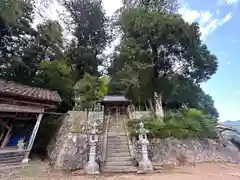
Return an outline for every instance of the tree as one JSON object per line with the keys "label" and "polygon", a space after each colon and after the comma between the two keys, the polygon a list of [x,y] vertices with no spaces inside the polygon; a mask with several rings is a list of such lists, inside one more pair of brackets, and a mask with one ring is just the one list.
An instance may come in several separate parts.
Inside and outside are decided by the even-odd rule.
{"label": "tree", "polygon": [[185,108],[194,108],[199,110],[203,113],[207,115],[209,115],[215,118],[218,118],[219,116],[217,109],[214,106],[214,102],[211,96],[207,94],[206,95],[200,86],[200,85],[193,84],[191,81],[189,81],[184,80],[178,84],[175,85],[174,89],[167,94],[165,92],[165,96],[163,96],[163,101],[164,109],[170,109],[175,110]]}
{"label": "tree", "polygon": [[4,3],[1,7],[0,12],[0,62],[1,72],[0,77],[10,80],[14,79],[13,76],[15,76],[15,72],[13,72],[13,68],[18,69],[19,65],[24,66],[21,57],[22,53],[22,49],[28,44],[29,39],[31,39],[35,32],[31,25],[33,18],[33,3],[30,1],[16,1],[11,0],[7,1],[4,1]]}
{"label": "tree", "polygon": [[62,4],[66,9],[70,15],[70,17],[66,17],[65,21],[73,33],[73,39],[67,49],[66,54],[70,62],[73,66],[78,75],[78,79],[82,78],[85,72],[90,73],[88,74],[99,76],[98,67],[102,62],[103,60],[101,55],[107,44],[110,39],[108,31],[108,20],[103,9],[101,0],[81,0],[77,1],[73,0],[63,0]]}
{"label": "tree", "polygon": [[37,26],[37,30],[33,29],[31,25],[33,19],[34,9],[34,5],[32,1],[13,1],[9,0],[11,1],[6,1],[6,3],[1,11],[0,15],[0,21],[2,25],[1,32],[0,54],[0,58],[1,72],[0,77],[5,79],[15,81],[24,84],[35,85],[35,81],[34,79],[40,68],[39,64],[42,60],[47,59],[51,60],[60,58],[62,55],[62,29],[60,25],[57,21],[47,21]]}
{"label": "tree", "polygon": [[131,8],[129,9],[143,7],[151,11],[161,12],[164,11],[170,13],[176,12],[179,6],[178,1],[176,0],[123,0],[124,9],[126,9]]}
{"label": "tree", "polygon": [[92,76],[87,73],[85,73],[84,78],[79,81],[76,84],[74,88],[75,90],[76,102],[82,110],[88,109],[87,110],[87,111],[92,108],[94,108],[94,104],[105,96],[107,92],[107,86],[106,81],[104,78],[100,78],[95,76]]}
{"label": "tree", "polygon": [[157,92],[161,99],[162,98],[176,89],[176,85],[185,84],[189,82],[195,86],[202,82],[206,81],[216,72],[218,65],[216,56],[210,53],[206,45],[202,44],[200,37],[199,25],[196,23],[189,24],[183,20],[181,16],[177,14],[169,14],[168,12],[160,11],[153,11],[150,9],[138,8],[127,9],[122,11],[119,17],[119,27],[122,32],[122,38],[117,55],[113,63],[115,71],[123,71],[127,67],[134,67],[132,72],[138,74],[137,78],[139,83],[141,98],[150,102],[154,102],[154,92]]}
{"label": "tree", "polygon": [[40,65],[41,69],[35,79],[37,87],[41,87],[46,88],[52,90],[58,91],[63,101],[70,107],[71,107],[73,103],[72,101],[73,87],[75,83],[74,78],[75,75],[71,71],[69,64],[68,64],[66,59],[61,59],[57,60],[52,60],[54,61],[45,60],[41,61]]}
{"label": "tree", "polygon": [[39,32],[38,36],[39,42],[40,47],[41,45],[42,50],[42,54],[40,55],[40,59],[51,59],[49,60],[61,58],[63,55],[62,48],[63,50],[63,30],[61,26],[58,21],[46,20],[43,24],[39,24],[37,27],[38,32]]}

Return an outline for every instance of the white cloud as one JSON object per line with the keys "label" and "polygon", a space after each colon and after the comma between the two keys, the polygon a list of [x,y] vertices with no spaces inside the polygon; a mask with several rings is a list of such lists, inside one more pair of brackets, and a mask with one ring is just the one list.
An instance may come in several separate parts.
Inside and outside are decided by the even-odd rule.
{"label": "white cloud", "polygon": [[235,39],[233,39],[232,42],[235,43],[239,42],[239,40]]}
{"label": "white cloud", "polygon": [[198,11],[185,8],[180,8],[178,12],[182,15],[183,19],[190,23],[194,22],[194,21],[200,17],[200,13]]}
{"label": "white cloud", "polygon": [[201,18],[200,19],[199,23],[202,25],[204,25],[210,21],[213,15],[213,13],[207,12],[202,12],[200,15]]}
{"label": "white cloud", "polygon": [[202,39],[205,39],[207,35],[210,35],[215,30],[219,27],[223,25],[227,22],[232,18],[232,13],[230,12],[222,18],[218,18],[219,14],[220,13],[213,13],[209,11],[199,11],[190,9],[190,8],[185,7],[179,9],[179,12],[182,16],[187,22],[191,23],[195,21],[199,22],[200,26],[200,30],[202,34]]}
{"label": "white cloud", "polygon": [[232,63],[229,61],[226,63],[229,65]]}
{"label": "white cloud", "polygon": [[221,51],[220,54],[225,54],[225,52]]}
{"label": "white cloud", "polygon": [[221,26],[227,22],[232,18],[232,14],[230,11],[224,18],[219,21],[219,25]]}

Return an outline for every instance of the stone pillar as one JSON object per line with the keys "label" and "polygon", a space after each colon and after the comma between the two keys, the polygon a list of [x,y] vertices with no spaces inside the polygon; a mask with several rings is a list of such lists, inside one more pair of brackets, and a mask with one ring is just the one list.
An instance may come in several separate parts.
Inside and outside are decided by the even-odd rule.
{"label": "stone pillar", "polygon": [[93,125],[92,133],[91,131],[89,142],[90,143],[90,147],[89,160],[86,166],[85,167],[85,172],[88,174],[97,174],[101,173],[99,171],[99,166],[96,161],[96,148],[98,140],[98,136],[96,130],[96,126],[97,126],[95,122]]}
{"label": "stone pillar", "polygon": [[149,160],[148,155],[148,148],[149,142],[147,138],[147,133],[149,132],[148,130],[144,128],[144,124],[141,121],[140,126],[140,128],[138,132],[139,134],[139,142],[141,145],[141,150],[142,158],[140,162],[139,163],[139,169],[138,173],[145,173],[150,171],[154,171],[153,170],[152,162]]}
{"label": "stone pillar", "polygon": [[28,163],[29,159],[28,158],[34,143],[39,127],[43,116],[43,113],[42,113],[38,115],[37,121],[34,128],[28,144],[28,146],[23,160],[22,163]]}

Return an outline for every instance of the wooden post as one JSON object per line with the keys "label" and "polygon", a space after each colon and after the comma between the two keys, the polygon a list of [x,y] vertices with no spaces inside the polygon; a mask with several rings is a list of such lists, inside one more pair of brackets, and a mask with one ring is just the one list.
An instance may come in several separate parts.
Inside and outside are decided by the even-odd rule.
{"label": "wooden post", "polygon": [[43,116],[43,113],[42,113],[38,115],[37,121],[34,128],[28,144],[27,150],[25,154],[24,158],[22,162],[24,163],[28,163],[29,159],[28,158],[34,143],[39,127]]}
{"label": "wooden post", "polygon": [[9,128],[8,126],[8,131],[1,146],[1,148],[2,148],[6,147],[8,143],[11,136],[12,129],[14,120],[11,122],[11,126]]}

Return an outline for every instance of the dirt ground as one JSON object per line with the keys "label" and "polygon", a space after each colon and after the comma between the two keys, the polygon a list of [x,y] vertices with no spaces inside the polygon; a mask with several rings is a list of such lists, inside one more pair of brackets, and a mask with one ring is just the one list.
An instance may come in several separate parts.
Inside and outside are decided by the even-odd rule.
{"label": "dirt ground", "polygon": [[240,165],[223,163],[204,163],[202,164],[198,164],[195,166],[186,166],[186,167],[164,170],[160,173],[153,173],[144,175],[130,174],[118,174],[95,176],[82,176],[84,175],[79,176],[56,172],[46,170],[46,166],[42,165],[33,165],[29,167],[25,168],[20,171],[18,169],[18,173],[14,173],[14,169],[13,171],[1,173],[0,180],[96,180],[125,180],[129,179],[134,180],[164,180],[168,179],[175,180],[227,180],[225,179],[232,180],[240,180]]}

